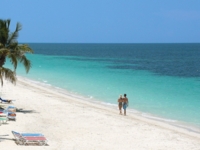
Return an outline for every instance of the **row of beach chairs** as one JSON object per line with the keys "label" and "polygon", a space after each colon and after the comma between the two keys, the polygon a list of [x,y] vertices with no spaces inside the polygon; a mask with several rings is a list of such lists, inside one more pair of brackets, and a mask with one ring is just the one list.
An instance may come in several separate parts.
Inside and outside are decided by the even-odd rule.
{"label": "row of beach chairs", "polygon": [[[12,132],[12,133],[15,138],[16,144],[21,145],[27,145],[31,144],[40,145],[42,146],[47,145],[47,141],[46,137],[42,134],[38,133],[21,133],[13,131]],[[7,123],[8,120],[12,120],[16,121],[16,107],[14,106],[9,106],[5,109],[0,109],[0,125],[4,123]],[[5,103],[9,104],[12,103],[12,100],[3,100],[0,96],[0,99],[1,103]]]}
{"label": "row of beach chairs", "polygon": [[[16,107],[12,106],[9,106],[5,109],[0,109],[0,125],[3,123],[9,121],[7,120],[11,120],[11,119],[16,121]],[[0,102],[5,104],[9,104],[13,102],[15,100],[11,100],[3,99],[0,97]]]}
{"label": "row of beach chairs", "polygon": [[9,106],[5,109],[0,109],[0,126],[2,123],[6,123],[8,120],[12,120],[16,121],[16,107],[12,106]]}

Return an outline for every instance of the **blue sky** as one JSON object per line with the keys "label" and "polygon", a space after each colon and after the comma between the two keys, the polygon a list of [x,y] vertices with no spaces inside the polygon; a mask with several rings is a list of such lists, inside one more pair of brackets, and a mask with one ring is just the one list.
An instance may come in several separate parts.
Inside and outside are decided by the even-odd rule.
{"label": "blue sky", "polygon": [[0,0],[0,19],[11,19],[11,31],[13,31],[16,24],[19,21],[22,25],[22,29],[20,32],[18,40],[20,42],[53,43],[200,43],[200,0],[31,0]]}

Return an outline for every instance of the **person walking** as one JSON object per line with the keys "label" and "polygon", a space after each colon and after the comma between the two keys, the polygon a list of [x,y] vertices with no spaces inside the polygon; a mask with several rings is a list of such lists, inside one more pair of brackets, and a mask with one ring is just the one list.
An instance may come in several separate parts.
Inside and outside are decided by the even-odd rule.
{"label": "person walking", "polygon": [[118,105],[120,113],[118,113],[122,115],[122,107],[123,99],[121,94],[118,100]]}
{"label": "person walking", "polygon": [[126,110],[128,106],[128,99],[126,94],[124,94],[123,103],[124,114],[126,117]]}

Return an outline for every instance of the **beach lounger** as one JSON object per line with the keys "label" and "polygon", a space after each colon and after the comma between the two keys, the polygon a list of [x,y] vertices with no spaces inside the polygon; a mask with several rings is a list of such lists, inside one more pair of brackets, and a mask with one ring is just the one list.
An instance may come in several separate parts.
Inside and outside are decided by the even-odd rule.
{"label": "beach lounger", "polygon": [[5,110],[1,110],[0,113],[0,126],[2,123],[6,123],[8,120],[7,115],[8,117],[8,113],[6,112],[3,111]]}
{"label": "beach lounger", "polygon": [[15,120],[16,122],[16,107],[12,106],[8,106],[6,109],[2,110],[0,110],[0,116],[5,116],[9,119]]}
{"label": "beach lounger", "polygon": [[8,115],[8,113],[0,112],[0,117],[7,117]]}
{"label": "beach lounger", "polygon": [[5,110],[8,114],[7,118],[8,116],[8,120],[9,119],[15,120],[16,122],[16,107],[14,106],[8,106]]}
{"label": "beach lounger", "polygon": [[2,123],[6,123],[8,120],[8,118],[6,117],[0,117],[0,126]]}
{"label": "beach lounger", "polygon": [[10,120],[12,120],[16,121],[16,114],[12,112],[8,112],[7,118]]}
{"label": "beach lounger", "polygon": [[1,104],[2,102],[6,103],[10,103],[14,100],[7,100],[3,99],[0,97]]}
{"label": "beach lounger", "polygon": [[16,107],[14,106],[8,106],[5,110],[5,111],[10,112],[14,112],[15,114],[16,110]]}
{"label": "beach lounger", "polygon": [[22,145],[27,145],[31,143],[37,144],[40,145],[47,145],[47,140],[44,136],[43,134],[37,133],[21,133],[13,131],[12,132],[12,133],[16,140],[16,143]]}

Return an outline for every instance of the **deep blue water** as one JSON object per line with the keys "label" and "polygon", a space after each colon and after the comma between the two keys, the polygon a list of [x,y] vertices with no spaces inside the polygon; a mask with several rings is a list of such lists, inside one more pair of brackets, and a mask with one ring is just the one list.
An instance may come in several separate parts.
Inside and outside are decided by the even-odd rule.
{"label": "deep blue water", "polygon": [[91,61],[99,61],[97,62],[103,61],[108,62],[113,64],[107,67],[111,69],[116,69],[145,70],[161,75],[173,76],[182,77],[200,77],[200,44],[40,44],[38,48],[38,44],[29,44],[35,50],[35,54],[53,55],[66,56],[79,56],[82,58],[71,58],[72,60]]}

